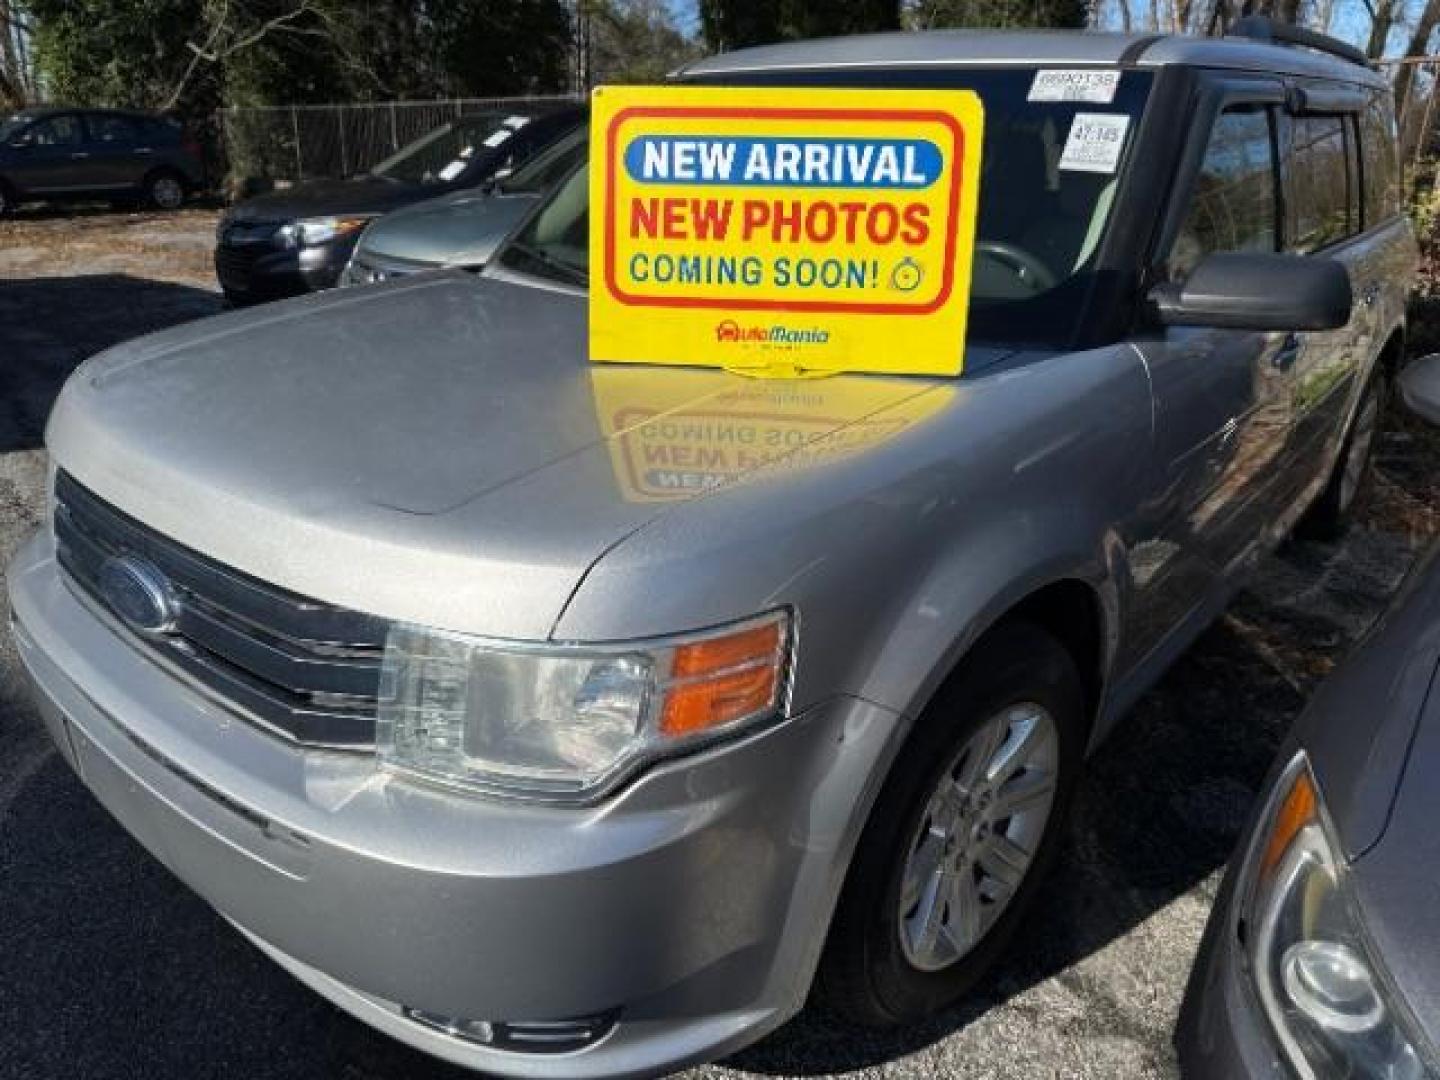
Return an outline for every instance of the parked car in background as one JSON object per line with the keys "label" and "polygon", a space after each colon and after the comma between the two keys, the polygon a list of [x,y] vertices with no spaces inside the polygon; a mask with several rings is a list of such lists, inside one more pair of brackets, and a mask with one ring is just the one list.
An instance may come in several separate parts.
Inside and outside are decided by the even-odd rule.
{"label": "parked car in background", "polygon": [[[1439,548],[1415,572],[1407,593],[1362,648],[1324,684],[1286,742],[1213,908],[1182,1011],[1176,1039],[1183,1074],[1196,1080],[1324,1080],[1423,1080],[1440,1074],[1440,882],[1440,571]],[[1421,404],[1423,414],[1440,420],[1440,382],[1431,382]],[[1429,373],[1440,373],[1440,358],[1429,359]]]}
{"label": "parked car in background", "polygon": [[237,304],[276,299],[335,286],[367,224],[390,211],[446,193],[477,188],[518,167],[559,138],[585,123],[587,111],[581,104],[526,107],[474,114],[443,125],[354,178],[310,181],[243,201],[224,214],[217,227],[216,272],[226,298]]}
{"label": "parked car in background", "polygon": [[[779,45],[700,60],[677,77],[699,85],[971,88],[984,103],[983,171],[962,376],[757,380],[725,370],[589,362],[589,166],[555,187],[480,274],[449,270],[177,327],[92,358],[66,383],[49,422],[54,519],[19,551],[7,575],[16,644],[57,747],[112,815],[282,966],[353,1015],[429,1053],[494,1074],[536,1077],[649,1076],[738,1049],[786,1022],[812,993],[862,1025],[912,1023],[959,999],[989,973],[1044,890],[1086,756],[1300,520],[1333,531],[1354,503],[1401,347],[1417,246],[1399,200],[1389,82],[1339,42],[1289,48],[1294,32],[1260,19],[1231,39],[1084,33],[891,34]],[[1123,137],[1100,170],[1061,168],[1065,142],[1099,110]],[[1078,68],[1095,87],[1080,99],[1044,92]]]}
{"label": "parked car in background", "polygon": [[24,202],[104,198],[117,202],[143,201],[161,209],[176,209],[205,182],[203,151],[176,120],[145,112],[107,109],[46,108],[25,109],[0,120],[0,216]]}
{"label": "parked car in background", "polygon": [[439,267],[482,268],[504,240],[545,193],[584,160],[588,151],[588,126],[583,123],[512,174],[497,179],[479,189],[463,191],[394,211],[367,226],[341,279],[343,285],[369,284]]}

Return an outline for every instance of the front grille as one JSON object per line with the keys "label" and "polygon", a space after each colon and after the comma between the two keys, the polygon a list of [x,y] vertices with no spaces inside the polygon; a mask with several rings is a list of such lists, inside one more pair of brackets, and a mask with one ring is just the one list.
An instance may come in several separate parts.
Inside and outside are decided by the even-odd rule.
{"label": "front grille", "polygon": [[438,264],[399,259],[391,256],[380,256],[362,250],[353,257],[347,272],[350,284],[373,284],[396,278],[409,276],[422,271],[436,269]]}
{"label": "front grille", "polygon": [[222,243],[229,245],[241,245],[270,244],[283,223],[276,221],[229,221],[221,225],[220,235]]}
{"label": "front grille", "polygon": [[174,665],[243,715],[282,736],[305,745],[359,748],[373,746],[380,667],[388,622],[381,618],[329,605],[276,588],[185,547],[125,515],[61,471],[56,478],[54,522],[58,559],[77,589],[121,619],[125,617],[108,603],[100,584],[101,568],[111,559],[127,556],[149,563],[164,575],[176,612],[170,628],[162,632],[133,631],[139,647]]}
{"label": "front grille", "polygon": [[240,247],[222,244],[216,248],[215,257],[217,275],[223,284],[233,287],[246,287],[255,265],[269,252],[269,248],[256,245]]}

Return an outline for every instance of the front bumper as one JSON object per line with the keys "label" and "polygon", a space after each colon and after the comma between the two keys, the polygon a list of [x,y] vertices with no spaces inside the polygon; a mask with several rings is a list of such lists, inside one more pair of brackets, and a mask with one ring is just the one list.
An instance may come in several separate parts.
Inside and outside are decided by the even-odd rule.
{"label": "front bumper", "polygon": [[[1210,916],[1183,1001],[1175,1039],[1182,1077],[1188,1080],[1286,1080],[1292,1075],[1279,1058],[1274,1042],[1249,983],[1237,934],[1234,895],[1238,863],[1230,869]],[[1248,841],[1238,849],[1247,850]]]}
{"label": "front bumper", "polygon": [[[376,773],[369,755],[300,749],[263,733],[154,664],[65,584],[46,533],[25,545],[8,571],[16,640],[47,725],[63,754],[106,808],[158,858],[295,975],[343,1008],[407,1043],[454,1062],[499,1074],[544,1077],[644,1075],[728,1053],[773,1029],[802,1006],[877,767],[896,729],[893,714],[854,700],[836,701],[747,740],[653,770],[600,807],[576,809],[497,803],[413,785]],[[565,1054],[523,1053],[470,1043],[408,1019],[400,1006],[452,1017],[491,1021],[555,1020],[618,1011],[618,1024],[599,1042]]]}
{"label": "front bumper", "polygon": [[278,248],[269,242],[218,243],[214,259],[217,278],[226,294],[238,300],[273,300],[336,287],[358,240],[356,236],[341,238],[326,244],[297,249]]}

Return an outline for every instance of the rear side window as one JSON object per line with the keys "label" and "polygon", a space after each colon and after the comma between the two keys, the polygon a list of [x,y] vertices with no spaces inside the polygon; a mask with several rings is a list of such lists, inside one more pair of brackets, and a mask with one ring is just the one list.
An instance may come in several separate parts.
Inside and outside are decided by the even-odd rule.
{"label": "rear side window", "polygon": [[1265,106],[1228,109],[1215,121],[1185,217],[1166,264],[1171,281],[1184,280],[1202,257],[1215,252],[1274,252],[1277,246],[1276,173],[1272,114]]}
{"label": "rear side window", "polygon": [[1361,119],[1362,172],[1364,185],[1365,223],[1369,226],[1385,221],[1400,212],[1400,171],[1397,158],[1395,128],[1392,115],[1378,96],[1367,108]]}
{"label": "rear side window", "polygon": [[1289,123],[1290,139],[1287,248],[1298,253],[1312,252],[1346,238],[1359,230],[1358,165],[1353,159],[1355,153],[1353,129],[1342,116],[1294,116]]}
{"label": "rear side window", "polygon": [[87,125],[89,129],[91,141],[104,143],[121,142],[134,142],[137,138],[137,129],[132,121],[124,117],[100,114],[93,114],[87,117]]}

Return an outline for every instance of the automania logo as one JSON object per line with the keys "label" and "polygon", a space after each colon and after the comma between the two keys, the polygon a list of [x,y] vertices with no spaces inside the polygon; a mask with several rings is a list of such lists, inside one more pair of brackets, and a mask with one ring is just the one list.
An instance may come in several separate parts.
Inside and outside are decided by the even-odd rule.
{"label": "automania logo", "polygon": [[829,331],[822,328],[792,328],[779,323],[769,326],[754,325],[742,326],[734,319],[727,319],[718,323],[715,328],[716,340],[721,343],[757,343],[779,345],[793,345],[826,344],[829,340]]}

